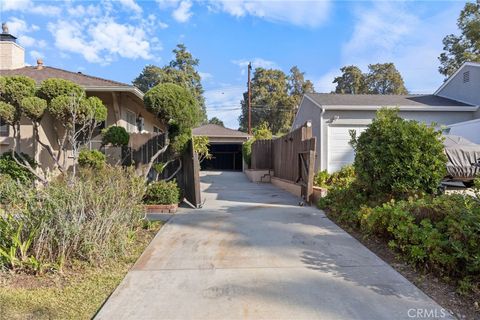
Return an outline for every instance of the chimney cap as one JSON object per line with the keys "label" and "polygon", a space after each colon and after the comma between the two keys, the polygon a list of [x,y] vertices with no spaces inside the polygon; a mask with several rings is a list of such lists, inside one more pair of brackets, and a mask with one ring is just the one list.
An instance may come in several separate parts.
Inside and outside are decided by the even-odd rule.
{"label": "chimney cap", "polygon": [[2,33],[0,33],[0,41],[4,41],[15,42],[16,44],[16,40],[17,38],[10,34],[9,31],[7,24],[8,23],[4,23],[6,22],[2,23]]}
{"label": "chimney cap", "polygon": [[39,58],[37,60],[37,69],[39,70],[43,69],[43,63],[44,65],[43,60],[44,59]]}

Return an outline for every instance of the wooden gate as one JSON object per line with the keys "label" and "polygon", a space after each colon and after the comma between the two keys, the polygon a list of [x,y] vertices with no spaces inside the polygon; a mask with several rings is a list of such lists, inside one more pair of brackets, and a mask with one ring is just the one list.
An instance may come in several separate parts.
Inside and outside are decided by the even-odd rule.
{"label": "wooden gate", "polygon": [[302,198],[310,204],[313,191],[314,168],[316,153],[316,139],[313,135],[311,125],[307,124],[281,137],[270,140],[258,140],[253,143],[252,147],[251,168],[255,170],[273,170],[275,177],[295,183],[300,185]]}
{"label": "wooden gate", "polygon": [[184,198],[196,208],[200,208],[201,204],[200,178],[199,176],[200,170],[200,166],[197,153],[194,151],[192,138],[188,143],[187,150],[182,156],[182,163],[183,167],[177,176],[177,182],[183,193]]}

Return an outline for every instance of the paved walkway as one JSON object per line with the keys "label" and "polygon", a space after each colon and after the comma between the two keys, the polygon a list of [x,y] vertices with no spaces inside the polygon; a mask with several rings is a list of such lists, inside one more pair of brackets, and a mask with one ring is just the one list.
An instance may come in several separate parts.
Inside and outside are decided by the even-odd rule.
{"label": "paved walkway", "polygon": [[161,230],[98,314],[97,319],[346,319],[414,319],[443,318],[442,308],[371,252],[329,220],[319,209],[297,206],[298,199],[268,184],[250,184],[242,173],[224,172],[202,173],[202,195],[206,201],[203,209],[183,211],[173,217]]}

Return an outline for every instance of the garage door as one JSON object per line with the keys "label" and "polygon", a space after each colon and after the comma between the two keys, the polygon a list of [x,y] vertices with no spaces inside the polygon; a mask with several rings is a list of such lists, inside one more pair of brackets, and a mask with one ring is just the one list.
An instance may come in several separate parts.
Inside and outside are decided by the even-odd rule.
{"label": "garage door", "polygon": [[209,152],[213,155],[211,159],[205,159],[201,164],[201,170],[219,170],[223,171],[227,170],[232,171],[242,171],[242,144],[211,144],[209,148]]}
{"label": "garage door", "polygon": [[352,148],[349,143],[350,139],[350,130],[356,130],[357,136],[366,129],[366,126],[329,126],[328,139],[328,164],[327,168],[330,173],[337,171],[342,167],[348,164],[353,163],[354,159],[354,152]]}

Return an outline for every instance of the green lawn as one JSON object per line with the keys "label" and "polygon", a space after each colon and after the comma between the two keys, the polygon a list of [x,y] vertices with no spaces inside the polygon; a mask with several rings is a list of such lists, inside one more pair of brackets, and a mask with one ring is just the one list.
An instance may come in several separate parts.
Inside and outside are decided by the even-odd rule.
{"label": "green lawn", "polygon": [[4,319],[91,319],[104,302],[117,286],[159,229],[161,225],[155,224],[147,230],[140,230],[137,234],[127,255],[123,257],[100,266],[89,266],[81,265],[66,269],[63,274],[50,274],[39,276],[20,274],[0,273],[0,316]]}

